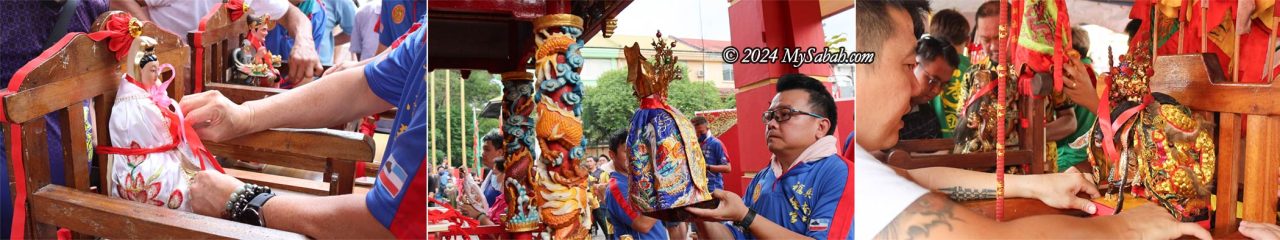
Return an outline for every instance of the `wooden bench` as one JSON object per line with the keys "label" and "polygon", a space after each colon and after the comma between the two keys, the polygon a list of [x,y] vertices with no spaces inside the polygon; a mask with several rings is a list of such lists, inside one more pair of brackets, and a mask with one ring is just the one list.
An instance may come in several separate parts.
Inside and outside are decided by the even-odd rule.
{"label": "wooden bench", "polygon": [[[356,171],[377,173],[378,164],[362,164],[364,169],[356,169],[357,162],[370,163],[373,158],[372,139],[354,132],[316,129],[312,130],[291,130],[289,134],[269,134],[250,142],[246,139],[233,139],[225,142],[234,142],[240,146],[233,146],[220,143],[207,143],[208,147],[215,155],[304,170],[321,172],[323,183],[290,177],[236,170],[227,172],[243,181],[289,190],[318,195],[351,193]],[[195,50],[195,54],[191,57],[192,69],[191,77],[197,92],[218,91],[236,104],[261,99],[287,91],[277,88],[239,85],[226,83],[226,69],[232,65],[232,51],[240,47],[242,39],[249,30],[245,15],[233,21],[226,7],[218,5],[203,17],[197,30],[187,33],[190,44]],[[297,136],[316,135],[341,136],[328,142],[314,142],[305,137]],[[281,144],[281,151],[257,151],[253,149]],[[348,124],[347,130],[353,130],[355,125]],[[336,179],[329,178],[334,172],[338,175]],[[311,152],[298,151],[304,148]]]}
{"label": "wooden bench", "polygon": [[[95,137],[99,146],[110,146],[110,130],[107,126],[119,81],[119,64],[105,42],[92,41],[83,33],[71,33],[19,70],[7,88],[0,91],[2,115],[0,121],[9,124],[5,128],[7,151],[15,166],[25,170],[25,175],[15,176],[15,180],[26,184],[18,193],[28,195],[26,201],[17,201],[19,207],[25,202],[26,217],[18,221],[26,221],[26,238],[54,238],[55,226],[69,229],[78,235],[82,234],[110,238],[227,238],[250,239],[302,239],[302,235],[243,224],[217,218],[152,206],[107,196],[100,186],[95,194],[90,184],[89,159],[86,133],[81,121],[87,113],[81,105],[84,100],[92,100],[96,124]],[[278,157],[278,164],[316,168],[320,166],[338,169],[355,164],[335,164],[372,159],[372,140],[324,131],[306,130],[268,130],[221,143],[206,142],[212,151],[224,154],[255,154]],[[66,113],[60,122],[67,133],[62,140],[67,185],[51,185],[50,167],[45,144],[46,132],[42,116],[54,112]],[[178,71],[185,70],[189,53],[187,45],[181,43],[176,36],[150,23],[144,23],[142,34],[158,39],[157,54],[162,62],[173,63]],[[99,184],[105,184],[108,171],[105,154],[98,153]],[[112,11],[99,17],[93,29],[102,29],[103,20],[120,12]],[[172,94],[184,92],[183,84],[174,83],[169,90]],[[346,167],[344,173],[354,173],[353,167]],[[350,184],[338,188],[346,187],[345,192],[351,192]],[[185,73],[167,73],[182,77]]]}

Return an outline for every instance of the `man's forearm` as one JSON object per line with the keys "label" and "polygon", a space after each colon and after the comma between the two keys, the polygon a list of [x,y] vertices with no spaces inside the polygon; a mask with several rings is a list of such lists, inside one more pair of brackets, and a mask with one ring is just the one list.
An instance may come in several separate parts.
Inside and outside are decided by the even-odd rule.
{"label": "man's forearm", "polygon": [[751,233],[754,238],[759,239],[812,239],[810,237],[793,232],[783,227],[760,215],[756,215],[755,218],[747,231]]}
{"label": "man's forearm", "polygon": [[[1063,239],[1095,239],[1132,238],[1128,236],[1123,236],[1123,231],[1127,226],[1115,216],[1110,216],[1095,218],[1082,218],[1059,215],[1042,215],[1023,218],[1008,222],[998,222],[978,214],[936,194],[927,194],[920,197],[879,232],[874,239],[1042,239],[1046,238]],[[1073,229],[1070,231],[1063,231],[1063,229]]]}
{"label": "man's forearm", "polygon": [[111,0],[109,4],[111,10],[118,10],[130,13],[134,17],[141,21],[151,21],[148,11],[138,1],[132,0]]}
{"label": "man's forearm", "polygon": [[293,37],[295,44],[308,44],[314,47],[314,37],[311,30],[310,21],[305,14],[301,12],[297,7],[290,6],[285,15],[280,19],[280,23]]}
{"label": "man's forearm", "polygon": [[1045,136],[1048,141],[1057,141],[1067,137],[1076,131],[1077,123],[1073,109],[1067,109],[1056,112],[1058,113],[1058,118],[1047,124]]}
{"label": "man's forearm", "polygon": [[[996,191],[994,174],[944,167],[925,168],[908,170],[911,177],[915,182],[928,189],[938,191],[943,193],[953,200],[962,201],[995,198]],[[1034,176],[1006,174],[1006,197],[1033,197],[1029,190],[1025,185],[1026,179]]]}
{"label": "man's forearm", "polygon": [[334,36],[334,44],[335,46],[343,44],[350,43],[352,38],[351,39],[351,34],[348,34],[344,32],[344,33],[339,34]]}
{"label": "man's forearm", "polygon": [[723,165],[708,165],[707,167],[710,171],[720,173],[727,173],[731,171],[731,167],[728,163]]}
{"label": "man's forearm", "polygon": [[392,238],[391,233],[374,218],[367,208],[364,195],[352,194],[347,195],[320,197],[296,196],[276,196],[268,201],[263,208],[266,227],[304,234],[310,237],[322,239],[337,238]]}
{"label": "man's forearm", "polygon": [[322,128],[340,124],[387,110],[394,106],[375,95],[369,87],[362,67],[343,71],[324,77],[319,81],[263,99],[247,102],[243,104],[253,110],[246,134],[273,128]]}
{"label": "man's forearm", "polygon": [[717,222],[698,221],[694,222],[697,226],[699,239],[731,239],[734,237],[726,225]]}

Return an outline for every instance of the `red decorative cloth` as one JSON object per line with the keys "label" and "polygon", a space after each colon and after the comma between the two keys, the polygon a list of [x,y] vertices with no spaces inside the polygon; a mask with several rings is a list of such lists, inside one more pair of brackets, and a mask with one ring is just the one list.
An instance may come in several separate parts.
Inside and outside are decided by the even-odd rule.
{"label": "red decorative cloth", "polygon": [[127,53],[131,44],[134,39],[141,34],[141,22],[126,13],[118,13],[110,16],[103,24],[103,30],[88,34],[89,38],[95,41],[100,41],[107,40],[109,45],[109,49],[115,53],[117,60],[122,60]]}
{"label": "red decorative cloth", "polygon": [[223,5],[227,9],[231,20],[233,21],[237,20],[244,15],[247,10],[247,5],[244,4],[243,0],[229,0]]}

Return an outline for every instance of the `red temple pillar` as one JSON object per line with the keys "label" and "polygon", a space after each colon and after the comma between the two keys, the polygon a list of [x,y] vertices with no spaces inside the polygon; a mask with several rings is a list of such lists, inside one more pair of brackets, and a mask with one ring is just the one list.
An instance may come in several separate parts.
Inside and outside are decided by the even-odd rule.
{"label": "red temple pillar", "polygon": [[[761,115],[768,107],[775,93],[775,85],[779,76],[794,73],[802,73],[823,81],[830,87],[832,81],[828,78],[832,71],[830,65],[824,63],[803,65],[797,68],[788,63],[752,64],[734,63],[733,70],[736,93],[738,121],[735,127],[736,133],[721,139],[725,144],[732,167],[732,171],[724,176],[726,190],[734,192],[740,195],[744,193],[743,186],[747,185],[755,173],[763,169],[769,164],[771,154],[766,147],[764,125],[759,119]],[[731,2],[729,9],[731,44],[738,49],[759,47],[771,49],[816,47],[820,49],[825,46],[825,37],[822,27],[822,15],[819,1],[781,1],[742,0]]]}

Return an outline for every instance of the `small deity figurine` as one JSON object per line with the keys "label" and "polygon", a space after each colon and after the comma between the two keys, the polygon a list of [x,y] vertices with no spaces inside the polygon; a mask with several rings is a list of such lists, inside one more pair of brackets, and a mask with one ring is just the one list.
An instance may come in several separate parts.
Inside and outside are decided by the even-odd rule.
{"label": "small deity figurine", "polygon": [[[132,44],[121,63],[124,73],[121,77],[109,122],[111,147],[97,147],[97,151],[108,154],[108,192],[114,197],[179,210],[190,211],[188,189],[195,172],[207,169],[222,170],[195,135],[190,126],[184,123],[179,105],[167,95],[167,87],[177,74],[171,64],[162,64],[154,51],[157,41],[151,37],[141,36],[130,40]],[[166,69],[171,72],[168,79],[161,81]]]}
{"label": "small deity figurine", "polygon": [[[1123,212],[1125,195],[1130,194],[1134,197],[1149,200],[1165,208],[1177,219],[1184,222],[1195,222],[1209,219],[1216,168],[1216,147],[1213,140],[1213,124],[1169,95],[1151,91],[1150,86],[1154,71],[1152,51],[1154,43],[1149,32],[1150,24],[1144,23],[1143,28],[1135,37],[1129,52],[1119,57],[1119,64],[1110,63],[1111,72],[1101,75],[1105,94],[1100,101],[1098,123],[1093,126],[1089,160],[1093,168],[1096,184],[1107,189],[1103,204]],[[1169,31],[1170,26],[1160,25],[1160,32]],[[1114,207],[1107,202],[1117,202]]]}
{"label": "small deity figurine", "polygon": [[268,16],[256,17],[248,16],[247,21],[250,27],[250,32],[242,42],[241,48],[233,49],[232,58],[235,63],[234,69],[228,69],[231,83],[246,85],[275,87],[278,82],[280,74],[277,68],[282,67],[281,56],[272,54],[266,47],[263,42],[269,31],[270,22]]}

